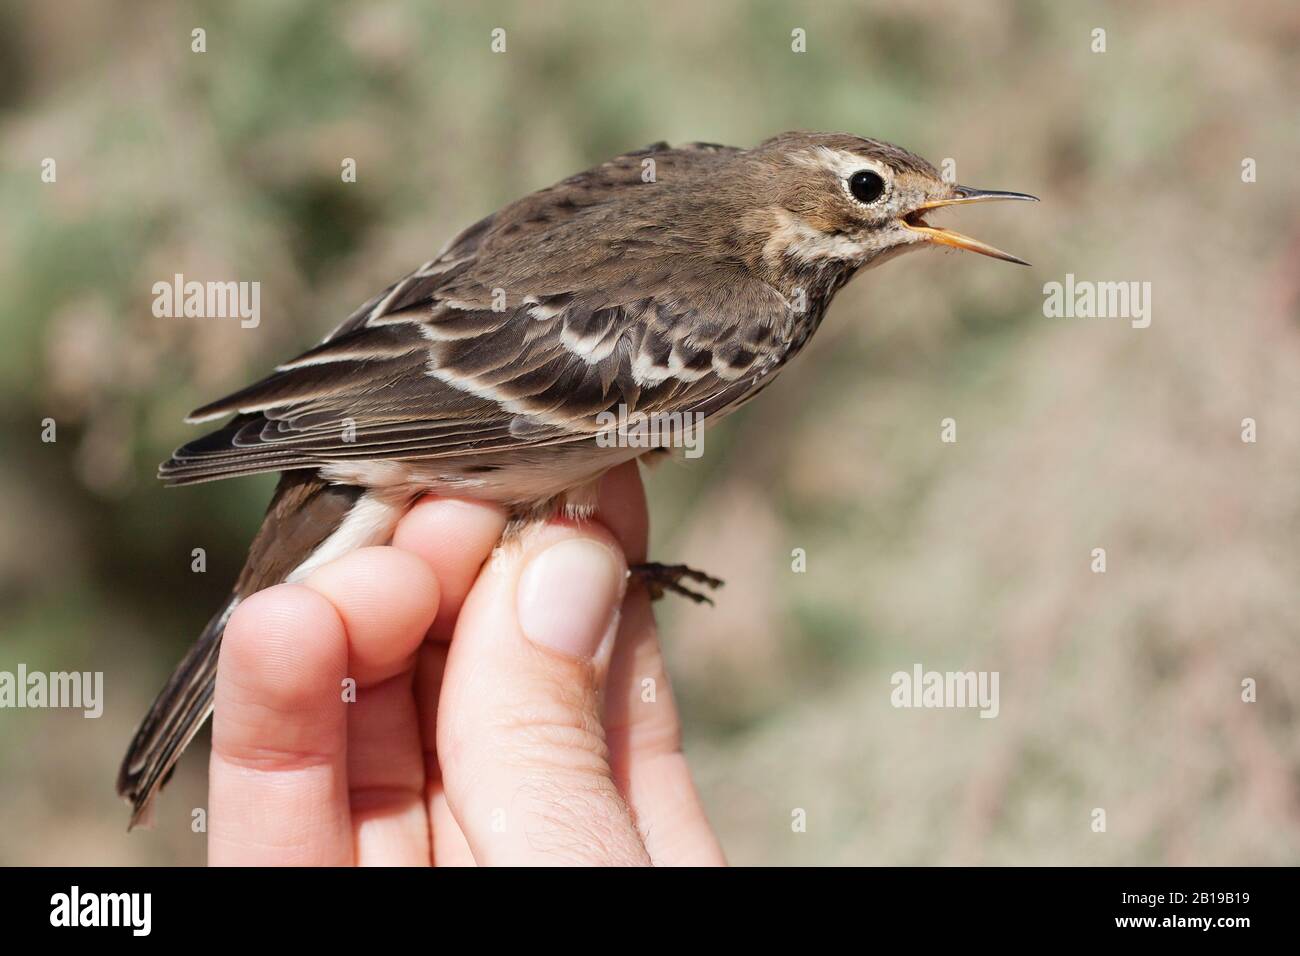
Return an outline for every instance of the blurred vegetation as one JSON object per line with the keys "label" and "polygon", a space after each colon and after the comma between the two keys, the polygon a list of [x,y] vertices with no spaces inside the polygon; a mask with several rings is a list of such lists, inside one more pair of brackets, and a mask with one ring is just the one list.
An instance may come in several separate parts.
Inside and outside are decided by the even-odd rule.
{"label": "blurred vegetation", "polygon": [[[1295,863],[1300,858],[1299,503],[1300,207],[1295,175],[1300,9],[1289,3],[684,3],[89,2],[0,5],[0,501],[0,668],[105,670],[107,709],[98,722],[56,711],[0,711],[0,863],[202,862],[205,842],[186,825],[203,798],[205,745],[193,748],[161,804],[158,831],[129,836],[111,783],[134,723],[232,580],[270,489],[267,477],[165,491],[151,478],[157,462],[193,434],[181,416],[311,343],[380,287],[431,256],[453,232],[509,199],[656,139],[750,144],[787,128],[844,130],[896,141],[938,162],[952,156],[962,182],[1038,193],[1042,206],[967,210],[961,227],[1035,261],[1029,271],[962,254],[907,256],[843,292],[817,339],[776,388],[710,435],[703,460],[662,465],[650,478],[658,554],[719,572],[729,581],[716,610],[665,606],[661,615],[699,782],[733,861],[744,863]],[[1001,671],[1001,715],[892,709],[889,676],[913,666]],[[152,317],[150,286],[174,275],[261,281],[263,324]],[[1154,324],[1042,317],[1042,284],[1065,276],[1153,282]],[[1108,548],[1108,573],[1089,573],[1091,548]],[[958,419],[958,443],[938,442],[943,417]],[[1245,416],[1259,421],[1258,444],[1238,440]],[[192,548],[208,551],[207,574],[190,573]],[[342,158],[357,159],[358,182],[340,183]],[[1259,681],[1259,703],[1240,702],[1245,677]],[[1258,161],[1259,182],[1241,183],[1242,158]],[[507,53],[489,51],[492,28],[507,29]],[[1107,809],[1108,833],[1090,831],[1093,807]],[[808,833],[790,832],[794,807],[808,811]],[[791,573],[791,549],[806,549],[808,572]],[[207,30],[207,53],[190,52],[193,28]],[[807,30],[807,53],[791,53],[793,28]],[[1107,53],[1091,52],[1093,28],[1107,29]],[[57,420],[57,443],[39,440],[44,418]],[[40,182],[45,157],[57,160],[57,183]]]}

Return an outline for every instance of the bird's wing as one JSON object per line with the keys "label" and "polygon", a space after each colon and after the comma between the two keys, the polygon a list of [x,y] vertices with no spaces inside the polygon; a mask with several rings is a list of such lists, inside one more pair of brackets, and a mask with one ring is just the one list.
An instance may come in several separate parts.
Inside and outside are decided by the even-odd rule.
{"label": "bird's wing", "polygon": [[317,347],[278,367],[272,375],[192,414],[191,422],[234,416],[225,426],[179,449],[160,469],[161,478],[177,484],[354,459],[440,459],[594,439],[600,412],[696,412],[710,417],[735,405],[770,368],[792,323],[782,296],[736,264],[687,261],[652,230],[627,224],[626,190],[656,188],[644,179],[644,158],[656,159],[659,175],[726,155],[729,148],[704,146],[670,149],[658,145],[611,161],[523,199],[464,231],[439,255],[367,303]]}

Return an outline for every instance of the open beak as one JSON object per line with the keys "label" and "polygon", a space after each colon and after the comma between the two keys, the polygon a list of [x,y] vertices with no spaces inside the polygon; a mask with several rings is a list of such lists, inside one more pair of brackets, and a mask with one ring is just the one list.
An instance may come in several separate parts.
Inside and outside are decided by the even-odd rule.
{"label": "open beak", "polygon": [[1037,197],[1022,193],[993,190],[982,190],[958,185],[950,198],[933,201],[919,207],[902,218],[903,226],[925,236],[928,241],[974,252],[1002,260],[1024,265],[1030,265],[1026,261],[973,238],[945,228],[932,226],[924,221],[924,213],[937,208],[955,205],[1004,200],[1038,201]]}

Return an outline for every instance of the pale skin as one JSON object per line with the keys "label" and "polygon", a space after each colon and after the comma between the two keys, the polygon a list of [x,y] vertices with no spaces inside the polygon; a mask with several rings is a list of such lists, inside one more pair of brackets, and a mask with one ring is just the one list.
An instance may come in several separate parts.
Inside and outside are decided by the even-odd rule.
{"label": "pale skin", "polygon": [[[596,521],[553,521],[496,550],[507,516],[495,505],[426,497],[401,520],[391,545],[352,552],[297,583],[270,588],[244,601],[227,626],[218,669],[209,787],[209,862],[221,865],[707,865],[724,863],[681,752],[679,722],[646,590],[626,585],[626,563],[645,561],[648,518],[636,464],[618,467],[602,481]],[[345,679],[356,681],[356,702],[345,702]]]}

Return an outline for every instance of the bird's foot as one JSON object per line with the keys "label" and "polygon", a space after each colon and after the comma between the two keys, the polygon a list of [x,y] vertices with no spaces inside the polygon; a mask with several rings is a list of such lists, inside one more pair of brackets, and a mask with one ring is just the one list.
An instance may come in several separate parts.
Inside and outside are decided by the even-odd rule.
{"label": "bird's foot", "polygon": [[658,600],[668,591],[688,598],[696,603],[713,604],[713,600],[705,594],[687,587],[682,582],[687,581],[713,589],[723,586],[724,582],[700,571],[681,564],[669,565],[653,562],[634,565],[629,568],[629,575],[645,584],[653,600]]}

